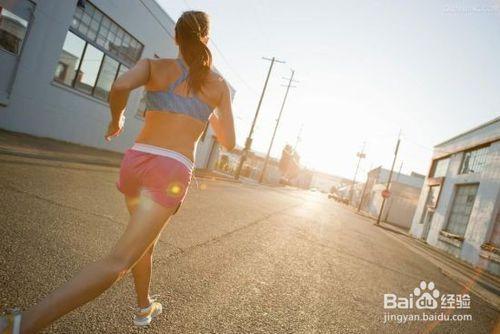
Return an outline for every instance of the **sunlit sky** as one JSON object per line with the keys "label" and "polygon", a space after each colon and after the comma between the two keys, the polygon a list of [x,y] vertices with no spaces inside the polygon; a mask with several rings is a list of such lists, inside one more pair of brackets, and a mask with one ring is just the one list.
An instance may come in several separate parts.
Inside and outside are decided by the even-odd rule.
{"label": "sunlit sky", "polygon": [[262,57],[276,57],[287,62],[275,65],[254,134],[253,150],[266,152],[285,91],[283,77],[289,77],[291,67],[296,71],[297,88],[291,90],[272,152],[278,158],[285,143],[295,144],[299,130],[303,124],[302,139],[297,149],[305,166],[351,179],[356,165],[356,154],[366,140],[367,158],[362,162],[359,179],[373,166],[390,168],[398,132],[402,131],[401,149],[396,169],[403,160],[403,172],[427,173],[433,146],[457,134],[500,116],[500,1],[375,1],[351,1],[313,0],[309,1],[263,0],[244,1],[240,0],[157,0],[175,21],[185,9],[205,10],[211,17],[211,48],[216,66],[237,91],[233,104],[239,145],[243,146],[250,127],[269,64]]}

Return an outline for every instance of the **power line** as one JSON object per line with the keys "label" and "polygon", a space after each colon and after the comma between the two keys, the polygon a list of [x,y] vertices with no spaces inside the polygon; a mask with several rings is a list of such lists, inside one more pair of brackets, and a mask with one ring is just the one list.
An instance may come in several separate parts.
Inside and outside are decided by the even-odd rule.
{"label": "power line", "polygon": [[233,72],[236,76],[247,88],[251,92],[256,95],[258,94],[256,90],[241,76],[229,62],[220,49],[215,42],[216,41],[211,40],[211,42],[216,50],[224,61],[229,69]]}
{"label": "power line", "polygon": [[439,148],[435,147],[429,147],[418,143],[412,140],[408,140],[408,137],[404,136],[403,135],[403,139],[408,142],[415,145],[432,152],[438,152],[448,154],[452,154],[457,152],[449,151]]}
{"label": "power line", "polygon": [[[141,0],[140,1],[144,7],[150,14],[155,20],[163,29],[172,39],[176,39],[174,37],[168,28],[163,24],[162,20],[158,19],[154,13],[151,10],[144,2],[145,1]],[[161,7],[158,3],[154,2],[160,7],[161,9]],[[170,19],[170,17],[167,13],[167,15]]]}

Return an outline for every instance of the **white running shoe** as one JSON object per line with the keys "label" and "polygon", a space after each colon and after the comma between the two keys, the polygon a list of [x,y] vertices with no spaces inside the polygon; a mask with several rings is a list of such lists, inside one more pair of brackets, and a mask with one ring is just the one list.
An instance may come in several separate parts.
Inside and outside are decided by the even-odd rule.
{"label": "white running shoe", "polygon": [[1,316],[0,317],[0,334],[19,334],[20,332],[21,317],[21,313],[18,309],[9,310],[11,311],[6,314]]}
{"label": "white running shoe", "polygon": [[143,326],[148,326],[155,317],[162,313],[162,304],[153,299],[149,307],[145,308],[140,308],[136,309],[136,313],[134,319],[134,325],[142,327]]}

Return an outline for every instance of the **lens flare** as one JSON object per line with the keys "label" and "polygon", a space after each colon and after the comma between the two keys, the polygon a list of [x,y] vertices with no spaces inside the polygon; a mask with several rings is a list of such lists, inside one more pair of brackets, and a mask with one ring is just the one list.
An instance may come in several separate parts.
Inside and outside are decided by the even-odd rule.
{"label": "lens flare", "polygon": [[182,195],[183,191],[183,187],[181,183],[175,182],[172,183],[168,185],[166,192],[167,191],[168,196],[174,197],[178,197]]}

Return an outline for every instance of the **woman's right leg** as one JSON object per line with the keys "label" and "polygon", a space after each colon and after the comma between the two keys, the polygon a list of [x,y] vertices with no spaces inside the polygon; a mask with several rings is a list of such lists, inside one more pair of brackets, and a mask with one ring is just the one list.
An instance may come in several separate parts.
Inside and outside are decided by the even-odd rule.
{"label": "woman's right leg", "polygon": [[[134,284],[137,300],[137,304],[139,308],[147,308],[151,303],[149,292],[152,272],[152,257],[156,243],[157,243],[159,236],[158,237],[132,269],[132,272],[134,280]],[[138,199],[135,197],[129,197],[125,197],[127,209],[132,217],[138,207]]]}
{"label": "woman's right leg", "polygon": [[23,313],[21,328],[21,333],[35,333],[48,325],[57,319],[78,307],[94,299],[101,294],[124,275],[144,254],[156,239],[172,214],[175,212],[175,208],[166,208],[146,198],[142,198],[130,221],[126,230],[108,256],[101,260],[87,266],[70,281],[53,292],[32,308]]}

